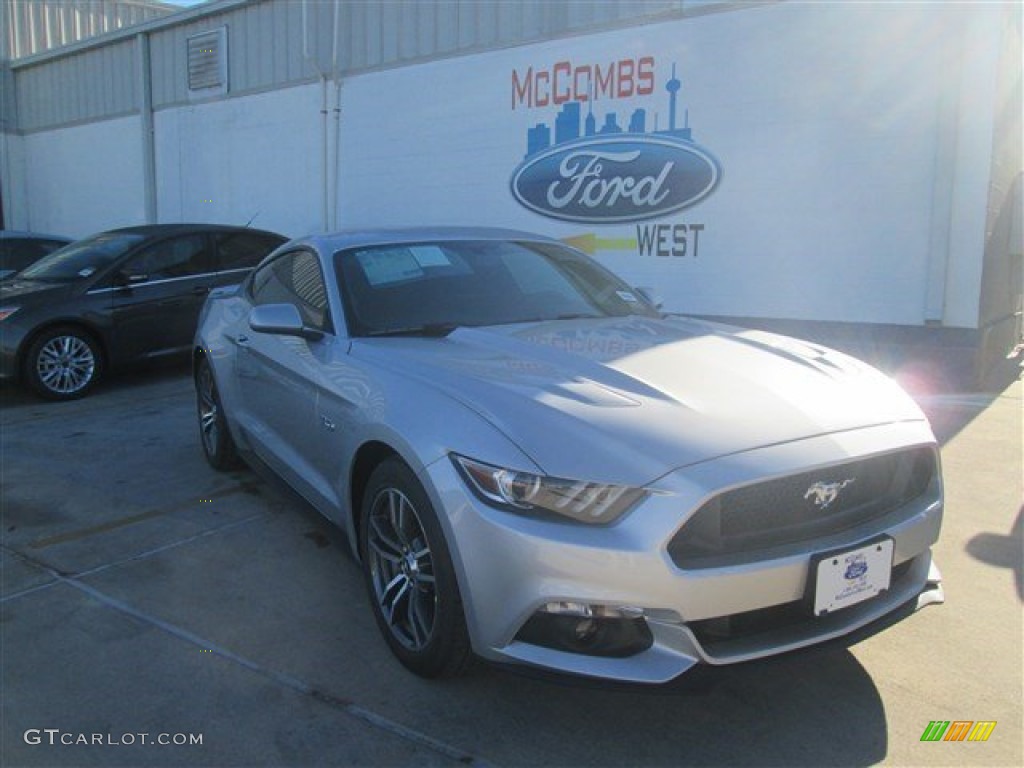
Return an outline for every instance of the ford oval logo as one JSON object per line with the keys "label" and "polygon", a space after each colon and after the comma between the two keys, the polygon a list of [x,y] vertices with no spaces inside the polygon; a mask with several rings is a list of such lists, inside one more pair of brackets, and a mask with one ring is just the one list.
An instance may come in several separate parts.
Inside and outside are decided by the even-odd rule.
{"label": "ford oval logo", "polygon": [[718,163],[706,150],[691,142],[664,136],[631,134],[612,137],[588,138],[563,144],[528,158],[515,171],[511,180],[512,193],[521,204],[541,215],[568,221],[606,223],[636,221],[660,216],[692,206],[706,197],[715,189],[721,174]]}
{"label": "ford oval logo", "polygon": [[849,563],[843,577],[847,580],[852,580],[857,579],[864,575],[868,570],[868,564],[863,558],[859,558]]}

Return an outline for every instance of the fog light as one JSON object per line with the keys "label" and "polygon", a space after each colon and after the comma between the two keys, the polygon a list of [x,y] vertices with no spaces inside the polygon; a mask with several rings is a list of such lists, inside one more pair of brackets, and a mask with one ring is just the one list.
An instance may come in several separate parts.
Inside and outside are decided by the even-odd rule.
{"label": "fog light", "polygon": [[581,604],[573,602],[546,603],[525,623],[516,636],[516,640],[560,651],[588,655],[621,658],[635,655],[651,647],[653,638],[640,608]]}
{"label": "fog light", "polygon": [[585,643],[591,640],[596,636],[598,629],[597,623],[593,619],[585,618],[577,622],[574,629],[574,634],[576,642]]}

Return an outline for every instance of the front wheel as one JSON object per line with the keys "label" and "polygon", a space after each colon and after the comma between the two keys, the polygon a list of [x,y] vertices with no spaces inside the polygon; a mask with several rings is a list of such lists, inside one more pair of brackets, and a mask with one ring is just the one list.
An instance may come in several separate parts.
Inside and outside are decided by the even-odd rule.
{"label": "front wheel", "polygon": [[372,473],[364,498],[361,511],[360,546],[364,576],[378,626],[393,653],[411,672],[428,678],[456,676],[464,670],[471,653],[461,600],[446,541],[432,504],[412,471],[398,459],[388,459]]}
{"label": "front wheel", "polygon": [[65,326],[47,330],[35,339],[29,347],[24,362],[24,378],[29,387],[41,397],[51,400],[71,400],[85,396],[98,380],[102,369],[99,345],[90,334],[75,326]]}
{"label": "front wheel", "polygon": [[198,362],[196,372],[197,412],[201,442],[204,454],[210,466],[219,471],[225,471],[237,468],[241,465],[234,443],[228,428],[211,367],[207,359],[203,356]]}

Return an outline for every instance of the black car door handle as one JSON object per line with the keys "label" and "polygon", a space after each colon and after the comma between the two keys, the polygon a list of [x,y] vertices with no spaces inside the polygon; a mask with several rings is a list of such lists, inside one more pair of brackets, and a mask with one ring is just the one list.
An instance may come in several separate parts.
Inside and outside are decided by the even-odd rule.
{"label": "black car door handle", "polygon": [[205,295],[210,292],[210,288],[207,286],[197,286],[192,289],[192,293],[195,295]]}

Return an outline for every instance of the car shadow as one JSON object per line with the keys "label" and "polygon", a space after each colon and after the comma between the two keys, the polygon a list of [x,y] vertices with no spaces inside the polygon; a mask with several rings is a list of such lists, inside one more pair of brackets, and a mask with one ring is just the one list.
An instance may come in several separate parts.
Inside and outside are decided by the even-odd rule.
{"label": "car shadow", "polygon": [[[888,732],[883,703],[871,677],[847,649],[829,647],[726,668],[697,668],[673,682],[657,687],[624,686],[552,677],[539,680],[532,674],[497,668],[455,685],[468,689],[457,692],[489,710],[486,722],[504,733],[480,734],[482,743],[500,744],[513,735],[529,746],[530,764],[612,766],[627,764],[638,766],[683,765],[721,766],[870,765],[886,757]],[[486,750],[485,755],[499,764],[517,763],[517,753]]]}
{"label": "car shadow", "polygon": [[965,549],[974,558],[988,564],[1013,570],[1016,588],[1019,600],[1024,603],[1024,542],[1024,505],[1021,506],[1009,534],[990,532],[976,534],[967,543]]}

